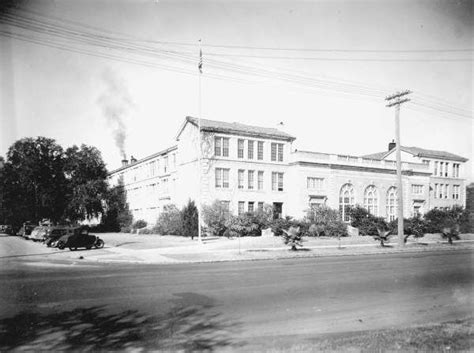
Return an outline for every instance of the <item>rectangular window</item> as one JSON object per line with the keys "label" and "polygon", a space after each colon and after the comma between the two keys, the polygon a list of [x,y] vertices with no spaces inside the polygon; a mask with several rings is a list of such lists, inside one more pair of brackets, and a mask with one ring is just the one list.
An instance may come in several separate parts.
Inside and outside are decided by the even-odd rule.
{"label": "rectangular window", "polygon": [[439,186],[436,182],[436,184],[434,184],[434,197],[435,199],[438,198],[439,192]]}
{"label": "rectangular window", "polygon": [[453,177],[458,178],[459,178],[459,172],[460,164],[456,163],[453,163]]}
{"label": "rectangular window", "polygon": [[244,140],[242,139],[238,139],[238,158],[242,159],[243,157],[244,159]]}
{"label": "rectangular window", "polygon": [[442,199],[443,197],[443,192],[444,186],[443,184],[439,184],[439,191],[438,198]]}
{"label": "rectangular window", "polygon": [[444,198],[447,199],[449,194],[449,186],[450,185],[446,184],[444,186]]}
{"label": "rectangular window", "polygon": [[257,159],[259,160],[263,160],[264,148],[264,142],[262,141],[258,141],[258,150]]}
{"label": "rectangular window", "polygon": [[240,169],[238,171],[238,187],[239,189],[243,189],[244,187],[244,175],[245,171]]}
{"label": "rectangular window", "polygon": [[155,161],[151,161],[153,162],[150,162],[150,176],[154,176],[155,174]]}
{"label": "rectangular window", "polygon": [[443,176],[444,162],[440,162],[439,172],[439,176]]}
{"label": "rectangular window", "polygon": [[281,162],[283,161],[283,144],[278,144],[278,161]]}
{"label": "rectangular window", "polygon": [[245,203],[244,201],[239,201],[238,204],[238,215],[240,215],[244,214],[245,210],[244,211]]}
{"label": "rectangular window", "polygon": [[460,185],[453,185],[453,199],[458,200],[460,199]]}
{"label": "rectangular window", "polygon": [[323,185],[324,179],[322,178],[311,177],[307,177],[307,187],[308,189],[321,190],[323,189]]}
{"label": "rectangular window", "polygon": [[263,211],[264,202],[258,202],[258,211]]}
{"label": "rectangular window", "polygon": [[230,210],[230,201],[222,200],[220,202],[223,207],[225,211],[229,212]]}
{"label": "rectangular window", "polygon": [[413,184],[412,187],[412,194],[419,195],[423,194],[423,185]]}
{"label": "rectangular window", "polygon": [[249,201],[248,204],[248,212],[254,212],[254,202]]}
{"label": "rectangular window", "polygon": [[428,160],[422,160],[423,165],[424,164],[427,164],[429,166],[430,165],[430,161]]}
{"label": "rectangular window", "polygon": [[248,189],[254,189],[254,171],[252,170],[248,170]]}
{"label": "rectangular window", "polygon": [[223,188],[229,188],[229,175],[230,169],[223,169]]}
{"label": "rectangular window", "polygon": [[222,186],[222,169],[218,168],[216,168],[215,171],[215,187],[217,188],[221,188]]}
{"label": "rectangular window", "polygon": [[445,164],[445,168],[444,175],[445,177],[449,177],[448,176],[449,163],[447,162]]}
{"label": "rectangular window", "polygon": [[172,154],[172,164],[173,170],[176,170],[176,153]]}
{"label": "rectangular window", "polygon": [[434,176],[437,176],[438,174],[438,166],[439,162],[437,161],[435,161],[434,164]]}
{"label": "rectangular window", "polygon": [[254,141],[250,140],[248,140],[248,159],[253,159],[254,157]]}
{"label": "rectangular window", "polygon": [[221,156],[222,154],[222,138],[220,137],[215,137],[214,145],[215,149],[214,152],[215,156]]}
{"label": "rectangular window", "polygon": [[215,187],[218,188],[229,188],[229,169],[217,168],[215,170]]}
{"label": "rectangular window", "polygon": [[283,191],[283,173],[276,172],[272,172],[272,190],[275,191]]}
{"label": "rectangular window", "polygon": [[229,138],[223,138],[223,146],[222,153],[223,157],[229,157]]}
{"label": "rectangular window", "polygon": [[258,171],[258,190],[263,190],[263,185],[264,171]]}
{"label": "rectangular window", "polygon": [[168,171],[169,165],[168,156],[165,156],[164,159],[164,173],[167,173]]}
{"label": "rectangular window", "polygon": [[277,144],[275,143],[271,143],[271,161],[276,161],[277,159]]}

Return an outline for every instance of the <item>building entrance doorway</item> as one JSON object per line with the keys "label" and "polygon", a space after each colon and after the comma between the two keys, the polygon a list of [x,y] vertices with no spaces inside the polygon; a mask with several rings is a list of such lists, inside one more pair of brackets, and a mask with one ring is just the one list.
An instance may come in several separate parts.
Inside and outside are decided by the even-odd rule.
{"label": "building entrance doorway", "polygon": [[273,205],[273,219],[277,219],[282,218],[282,211],[283,203],[279,202],[274,202]]}

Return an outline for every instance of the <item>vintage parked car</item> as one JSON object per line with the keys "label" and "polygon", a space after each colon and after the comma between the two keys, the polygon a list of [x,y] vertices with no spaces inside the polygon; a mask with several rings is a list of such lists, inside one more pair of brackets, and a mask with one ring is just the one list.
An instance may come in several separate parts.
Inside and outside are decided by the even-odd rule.
{"label": "vintage parked car", "polygon": [[47,246],[50,247],[57,247],[58,242],[60,238],[66,235],[70,235],[74,234],[74,228],[69,227],[65,226],[64,227],[58,226],[56,227],[52,227],[52,228],[47,234],[44,241]]}
{"label": "vintage parked car", "polygon": [[73,234],[68,234],[63,236],[59,239],[57,243],[57,247],[62,250],[63,249],[68,248],[71,250],[75,250],[78,248],[82,248],[91,249],[92,247],[99,248],[104,248],[104,241],[98,237],[94,235],[88,233],[88,229],[80,227],[79,228],[75,228]]}
{"label": "vintage parked car", "polygon": [[46,226],[36,226],[29,235],[25,233],[24,236],[25,238],[30,239],[34,241],[43,241],[47,234],[50,227]]}
{"label": "vintage parked car", "polygon": [[11,225],[0,225],[0,234],[13,235],[14,235],[13,228]]}
{"label": "vintage parked car", "polygon": [[30,223],[31,222],[25,222],[20,229],[16,234],[16,235],[24,237],[28,237],[32,232],[36,226],[35,225]]}

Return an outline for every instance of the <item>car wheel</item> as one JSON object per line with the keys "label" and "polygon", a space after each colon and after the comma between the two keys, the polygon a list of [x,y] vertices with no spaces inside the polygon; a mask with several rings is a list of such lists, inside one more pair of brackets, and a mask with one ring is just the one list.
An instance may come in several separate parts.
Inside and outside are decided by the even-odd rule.
{"label": "car wheel", "polygon": [[90,245],[85,247],[87,248],[85,249],[89,250],[93,247]]}
{"label": "car wheel", "polygon": [[57,247],[61,250],[65,249],[65,243],[63,241],[59,241],[57,245]]}
{"label": "car wheel", "polygon": [[95,247],[99,249],[99,248],[103,248],[104,246],[104,241],[102,239],[98,239],[95,244]]}

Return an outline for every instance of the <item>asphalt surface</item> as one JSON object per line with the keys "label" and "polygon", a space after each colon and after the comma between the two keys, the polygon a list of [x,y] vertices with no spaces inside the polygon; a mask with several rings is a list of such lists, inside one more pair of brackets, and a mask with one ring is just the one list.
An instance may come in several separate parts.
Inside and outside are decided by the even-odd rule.
{"label": "asphalt surface", "polygon": [[0,273],[0,349],[35,350],[98,350],[152,349],[179,350],[236,350],[259,351],[272,347],[279,341],[287,345],[329,334],[385,328],[404,328],[411,325],[443,322],[472,316],[473,268],[473,250],[454,251],[316,258],[287,260],[167,265],[119,265],[107,264],[55,263],[33,266],[16,262],[11,267],[4,261]]}

